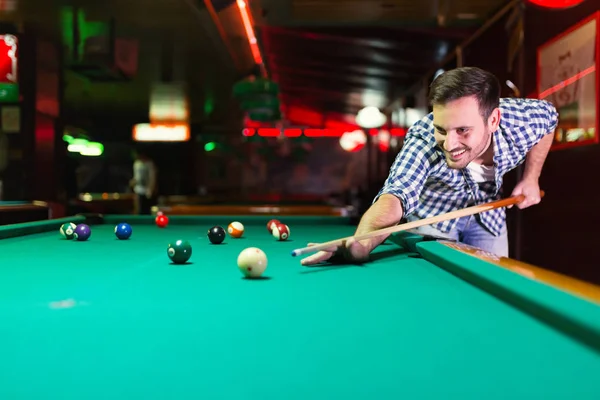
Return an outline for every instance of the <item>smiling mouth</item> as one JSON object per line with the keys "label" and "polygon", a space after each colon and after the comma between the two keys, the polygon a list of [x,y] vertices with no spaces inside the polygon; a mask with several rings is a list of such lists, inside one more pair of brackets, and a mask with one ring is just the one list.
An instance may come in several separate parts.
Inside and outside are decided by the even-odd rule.
{"label": "smiling mouth", "polygon": [[447,152],[451,159],[455,161],[460,159],[465,154],[467,150],[466,149],[462,149],[460,150],[456,150],[451,152]]}

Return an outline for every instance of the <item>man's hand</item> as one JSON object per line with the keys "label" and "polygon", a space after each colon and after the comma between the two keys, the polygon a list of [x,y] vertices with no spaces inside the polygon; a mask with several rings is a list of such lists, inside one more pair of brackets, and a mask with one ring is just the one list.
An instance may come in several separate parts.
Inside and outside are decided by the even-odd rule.
{"label": "man's hand", "polygon": [[[354,236],[360,236],[366,233],[398,224],[403,215],[402,205],[398,197],[390,194],[383,194],[364,214],[357,228]],[[360,263],[368,261],[371,251],[384,241],[387,236],[378,236],[358,242],[353,237],[340,246],[334,246],[318,252],[301,260],[301,265],[313,265],[329,260],[334,256],[342,258],[345,262]],[[309,243],[308,246],[316,245],[313,243]]]}
{"label": "man's hand", "polygon": [[[537,179],[524,179],[515,186],[511,196],[525,195],[524,201],[516,205],[520,209],[524,209],[533,205],[538,204],[541,200],[540,190],[539,183]],[[511,208],[512,206],[507,207]]]}
{"label": "man's hand", "polygon": [[[370,252],[369,246],[365,243],[358,242],[353,239],[349,239],[344,245],[338,247],[334,246],[318,252],[301,260],[301,264],[305,266],[317,264],[329,260],[334,256],[341,256],[345,261],[357,263],[366,262],[368,259]],[[307,246],[312,246],[316,244],[310,242]]]}

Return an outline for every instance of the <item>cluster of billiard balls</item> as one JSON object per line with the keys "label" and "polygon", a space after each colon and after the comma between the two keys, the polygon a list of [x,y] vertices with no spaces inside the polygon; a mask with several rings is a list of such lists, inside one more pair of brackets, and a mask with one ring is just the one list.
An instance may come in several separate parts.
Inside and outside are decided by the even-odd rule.
{"label": "cluster of billiard balls", "polygon": [[[237,266],[246,278],[259,278],[266,269],[268,261],[265,252],[256,247],[248,247],[240,252],[237,259]],[[174,264],[186,264],[192,256],[192,246],[187,240],[178,240],[167,245],[167,255]],[[87,241],[91,235],[91,228],[86,224],[65,223],[60,228],[60,232],[64,238],[79,241]],[[267,224],[267,229],[278,241],[286,241],[290,236],[290,228],[278,220],[272,219]],[[222,226],[214,226],[207,231],[208,240],[213,244],[220,244],[225,240],[226,232]],[[132,227],[126,223],[118,223],[113,230],[117,238],[121,240],[129,239],[132,234]],[[235,221],[228,224],[227,231],[232,238],[242,238],[245,229],[242,223]],[[168,217],[161,213],[156,216],[155,222],[158,227],[163,228],[168,225]]]}
{"label": "cluster of billiard balls", "polygon": [[[68,240],[82,241],[86,241],[90,238],[92,231],[89,225],[81,223],[77,225],[71,222],[63,224],[60,228],[59,231],[64,238]],[[125,223],[120,223],[115,226],[114,231],[117,238],[121,240],[125,240],[129,239],[132,233],[132,228],[129,224]]]}
{"label": "cluster of billiard balls", "polygon": [[71,222],[69,223],[62,224],[59,230],[61,234],[64,238],[69,240],[84,241],[88,240],[92,232],[90,227],[86,224],[79,224],[77,225]]}
{"label": "cluster of billiard balls", "polygon": [[[267,257],[264,251],[256,247],[248,247],[241,251],[238,256],[237,261],[238,268],[245,277],[250,278],[257,278],[261,277],[267,267],[268,261]],[[279,220],[273,219],[266,224],[267,229],[276,240],[284,241],[290,238],[290,228]],[[225,229],[220,226],[214,226],[208,230],[207,236],[212,244],[219,244],[223,242],[226,236]],[[229,224],[227,231],[233,238],[241,238],[244,232],[244,225],[236,221]]]}
{"label": "cluster of billiard balls", "polygon": [[[221,244],[224,240],[226,236],[226,232],[224,228],[217,225],[209,229],[207,233],[208,238],[212,244]],[[227,228],[227,233],[233,238],[240,238],[243,236],[245,229],[243,224],[237,221],[234,221],[229,224]]]}

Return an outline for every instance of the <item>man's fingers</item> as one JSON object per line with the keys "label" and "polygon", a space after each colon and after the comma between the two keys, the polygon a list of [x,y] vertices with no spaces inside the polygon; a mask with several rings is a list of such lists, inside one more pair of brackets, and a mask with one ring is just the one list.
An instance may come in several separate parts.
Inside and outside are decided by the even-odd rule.
{"label": "man's fingers", "polygon": [[529,207],[540,203],[541,201],[541,197],[539,196],[533,196],[529,197],[526,197],[524,201],[518,204],[517,207],[520,209],[524,209]]}
{"label": "man's fingers", "polygon": [[320,251],[316,253],[301,260],[301,265],[313,265],[327,260],[332,256],[331,252],[324,251]]}

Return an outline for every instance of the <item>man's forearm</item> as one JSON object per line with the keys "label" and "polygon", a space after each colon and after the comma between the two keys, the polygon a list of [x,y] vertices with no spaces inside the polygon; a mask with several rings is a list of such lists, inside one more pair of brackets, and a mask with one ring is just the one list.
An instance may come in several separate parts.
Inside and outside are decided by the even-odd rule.
{"label": "man's forearm", "polygon": [[553,141],[554,134],[548,134],[538,142],[530,151],[527,156],[524,173],[523,174],[523,180],[538,180],[540,175],[546,158]]}
{"label": "man's forearm", "polygon": [[[381,229],[395,225],[399,223],[403,215],[402,205],[399,199],[392,195],[388,194],[384,194],[365,212],[356,230],[355,235],[361,235],[376,230]],[[363,242],[371,251],[385,240],[387,236],[380,236]]]}

